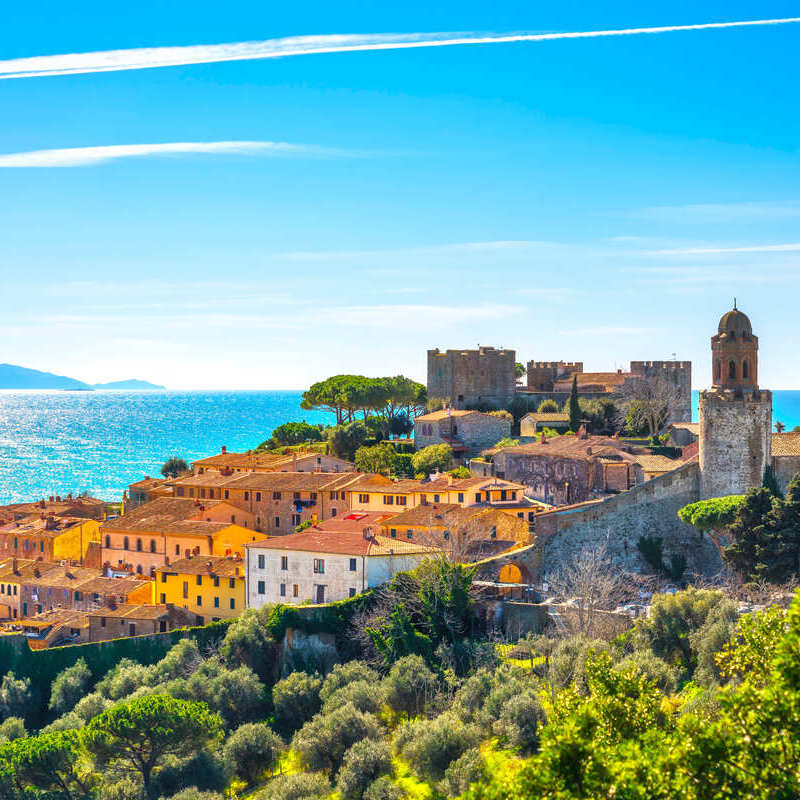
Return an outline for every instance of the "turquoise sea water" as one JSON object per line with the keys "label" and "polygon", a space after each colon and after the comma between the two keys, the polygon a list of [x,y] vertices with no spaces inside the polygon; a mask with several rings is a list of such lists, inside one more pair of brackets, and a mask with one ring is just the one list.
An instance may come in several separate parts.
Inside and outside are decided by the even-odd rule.
{"label": "turquoise sea water", "polygon": [[34,500],[52,494],[85,491],[107,500],[118,500],[128,484],[146,474],[158,476],[161,464],[172,454],[190,460],[218,453],[222,445],[235,452],[254,448],[269,436],[274,427],[288,420],[330,423],[333,415],[300,409],[301,392],[138,392],[98,391],[94,392],[0,392],[0,503]]}
{"label": "turquoise sea water", "polygon": [[[274,427],[286,420],[303,420],[330,423],[331,415],[300,410],[300,392],[97,392],[0,392],[0,503],[33,500],[52,494],[85,491],[108,500],[119,499],[125,486],[146,474],[157,475],[161,464],[171,455],[179,455],[188,461],[219,452],[221,445],[240,451],[252,448],[268,437]],[[783,422],[789,430],[800,423],[800,391],[775,391],[773,420]]]}

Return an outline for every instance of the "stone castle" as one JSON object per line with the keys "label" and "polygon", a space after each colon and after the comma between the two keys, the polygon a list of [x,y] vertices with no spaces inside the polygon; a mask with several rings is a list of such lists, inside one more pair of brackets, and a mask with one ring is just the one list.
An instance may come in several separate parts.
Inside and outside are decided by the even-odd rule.
{"label": "stone castle", "polygon": [[[683,506],[701,499],[743,493],[762,484],[765,468],[771,464],[783,489],[794,472],[800,471],[800,433],[772,433],[772,393],[758,387],[758,340],[746,315],[735,307],[720,318],[716,334],[711,338],[712,364],[712,387],[700,393],[699,423],[681,424],[698,439],[699,451],[676,462],[675,467],[610,496],[556,508],[536,517],[535,561],[544,575],[556,570],[582,550],[604,548],[613,564],[621,570],[636,572],[650,571],[637,545],[642,537],[661,538],[665,562],[673,557],[685,559],[687,573],[716,574],[722,567],[719,550],[712,540],[679,520],[677,513]],[[658,370],[672,362],[654,362]],[[557,461],[560,455],[553,449]]]}
{"label": "stone castle", "polygon": [[584,372],[583,362],[531,361],[527,363],[527,384],[519,387],[516,382],[516,351],[483,346],[476,350],[429,350],[427,354],[427,397],[440,400],[456,409],[475,408],[506,408],[516,398],[526,398],[530,407],[534,408],[545,399],[552,399],[562,406],[571,390],[573,379],[577,379],[579,395],[587,399],[612,396],[637,381],[659,375],[664,376],[677,387],[679,400],[671,422],[691,422],[691,361],[632,361],[628,372]]}

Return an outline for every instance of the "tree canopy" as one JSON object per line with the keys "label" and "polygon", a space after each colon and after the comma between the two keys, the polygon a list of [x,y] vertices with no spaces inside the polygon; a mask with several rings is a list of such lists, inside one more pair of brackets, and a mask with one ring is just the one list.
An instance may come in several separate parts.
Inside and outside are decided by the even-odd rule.
{"label": "tree canopy", "polygon": [[182,458],[174,456],[168,459],[161,467],[161,473],[164,478],[174,478],[189,471],[189,467],[186,461]]}

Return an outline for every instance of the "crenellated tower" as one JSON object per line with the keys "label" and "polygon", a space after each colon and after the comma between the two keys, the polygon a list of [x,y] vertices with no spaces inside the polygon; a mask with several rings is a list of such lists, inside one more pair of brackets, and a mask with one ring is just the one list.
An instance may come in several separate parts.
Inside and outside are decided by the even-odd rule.
{"label": "crenellated tower", "polygon": [[711,338],[712,362],[712,388],[700,392],[699,403],[700,436],[699,441],[699,458],[701,474],[701,493],[704,498],[743,493],[749,489],[761,485],[765,468],[771,461],[772,398],[771,391],[758,389],[758,338],[753,333],[749,318],[737,308],[734,301],[734,308],[721,317],[717,334]]}

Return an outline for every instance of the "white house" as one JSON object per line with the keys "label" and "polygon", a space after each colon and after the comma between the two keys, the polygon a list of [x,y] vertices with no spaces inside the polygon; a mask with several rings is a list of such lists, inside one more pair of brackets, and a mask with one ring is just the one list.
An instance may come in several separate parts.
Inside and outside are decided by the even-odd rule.
{"label": "white house", "polygon": [[388,581],[395,573],[412,569],[425,558],[442,552],[436,548],[373,534],[370,527],[361,532],[326,532],[312,528],[301,532],[249,543],[246,549],[246,590],[248,607],[260,607],[266,603],[300,604],[304,602],[323,603],[341,600]]}

